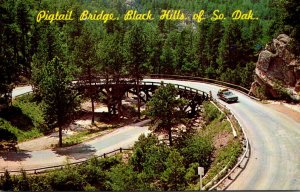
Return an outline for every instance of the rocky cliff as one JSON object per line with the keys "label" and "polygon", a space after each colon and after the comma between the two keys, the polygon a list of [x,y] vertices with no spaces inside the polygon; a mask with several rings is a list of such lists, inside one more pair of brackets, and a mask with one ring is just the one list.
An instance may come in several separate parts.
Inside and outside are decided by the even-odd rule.
{"label": "rocky cliff", "polygon": [[290,50],[290,46],[291,38],[284,34],[279,35],[279,36],[266,46],[265,50],[261,51],[256,65],[255,74],[255,80],[252,84],[250,92],[257,97],[261,97],[269,99],[285,99],[300,100],[300,60],[299,56],[294,55]]}

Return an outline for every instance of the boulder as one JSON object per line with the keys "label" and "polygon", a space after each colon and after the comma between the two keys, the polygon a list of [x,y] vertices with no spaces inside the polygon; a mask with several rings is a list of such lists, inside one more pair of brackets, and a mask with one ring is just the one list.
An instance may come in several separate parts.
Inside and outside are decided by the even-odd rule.
{"label": "boulder", "polygon": [[265,47],[265,49],[260,52],[256,65],[254,82],[252,84],[250,91],[250,93],[258,97],[261,97],[267,99],[290,99],[300,101],[300,58],[291,52],[289,44],[292,39],[288,36],[284,34],[280,34],[280,35]]}

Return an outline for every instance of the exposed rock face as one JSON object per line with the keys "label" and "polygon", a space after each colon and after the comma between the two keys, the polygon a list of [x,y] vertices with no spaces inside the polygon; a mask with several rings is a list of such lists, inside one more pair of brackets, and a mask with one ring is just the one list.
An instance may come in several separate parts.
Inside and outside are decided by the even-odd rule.
{"label": "exposed rock face", "polygon": [[294,100],[300,100],[300,58],[291,53],[288,48],[291,38],[284,34],[280,34],[279,36],[266,46],[265,50],[261,51],[256,65],[255,74],[255,80],[252,84],[250,92],[256,96],[261,97],[265,97],[271,99],[280,99],[288,96]]}

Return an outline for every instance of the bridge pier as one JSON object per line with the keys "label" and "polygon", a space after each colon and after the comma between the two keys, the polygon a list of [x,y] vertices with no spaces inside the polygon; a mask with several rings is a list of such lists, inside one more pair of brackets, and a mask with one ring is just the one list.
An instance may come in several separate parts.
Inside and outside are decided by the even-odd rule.
{"label": "bridge pier", "polygon": [[[128,97],[130,93],[137,96],[138,101],[142,101],[145,105],[152,97],[156,89],[160,87],[163,83],[151,82],[143,82],[137,87],[135,81],[128,80],[110,81],[112,80],[104,81],[101,78],[98,83],[96,78],[96,81],[93,80],[91,84],[87,84],[86,81],[78,81],[77,85],[74,88],[78,90],[82,93],[89,96],[90,94],[97,95],[102,94],[102,101],[107,105],[109,114],[114,115],[118,115],[119,118],[122,114],[122,100],[124,97]],[[204,100],[209,100],[210,98],[209,94],[205,93],[205,92],[181,85],[175,85],[178,90],[178,97],[186,99],[190,102],[183,108],[190,117],[195,116],[201,105]],[[91,86],[93,86],[91,91]]]}

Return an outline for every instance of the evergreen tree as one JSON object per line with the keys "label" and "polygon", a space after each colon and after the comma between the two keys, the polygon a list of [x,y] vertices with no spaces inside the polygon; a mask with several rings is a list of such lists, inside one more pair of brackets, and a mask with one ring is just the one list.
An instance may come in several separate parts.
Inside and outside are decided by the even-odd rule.
{"label": "evergreen tree", "polygon": [[93,35],[92,31],[90,29],[86,28],[82,31],[81,37],[80,35],[76,40],[76,46],[73,55],[74,62],[79,69],[81,70],[80,72],[80,76],[87,79],[89,84],[88,92],[88,96],[90,97],[92,108],[92,124],[94,124],[95,119],[95,115],[94,111],[95,109],[94,105],[95,97],[95,91],[93,85],[92,87],[92,82],[96,72],[99,64],[97,59],[96,48],[97,42]]}
{"label": "evergreen tree", "polygon": [[20,63],[22,67],[22,71],[26,76],[30,77],[30,71],[31,69],[30,64],[32,55],[32,52],[30,52],[31,48],[30,40],[31,36],[30,34],[31,30],[31,26],[33,22],[32,19],[31,11],[30,11],[32,4],[33,3],[29,0],[26,2],[19,0],[18,2],[17,0],[16,17],[16,24],[17,24],[20,31],[18,41],[19,50],[21,54],[19,54],[19,58],[18,62]]}
{"label": "evergreen tree", "polygon": [[7,170],[6,170],[4,174],[4,175],[1,188],[2,189],[6,191],[12,191],[14,189],[13,182],[12,178]]}
{"label": "evergreen tree", "polygon": [[[34,37],[38,39],[37,43],[37,47],[35,51],[35,53],[32,58],[31,69],[32,67],[31,81],[35,88],[38,88],[38,85],[42,77],[41,72],[43,71],[39,70],[42,68],[55,57],[59,57],[61,60],[66,61],[66,55],[68,55],[67,48],[68,47],[64,44],[60,34],[63,33],[59,31],[59,27],[55,24],[51,25],[46,24],[43,24],[36,26]],[[36,93],[38,94],[39,90],[35,89]],[[39,36],[39,38],[36,37]]]}
{"label": "evergreen tree", "polygon": [[132,166],[130,165],[129,165],[120,164],[112,168],[110,172],[108,172],[108,176],[110,181],[109,183],[112,189],[112,190],[117,191],[123,190],[128,191],[136,190],[139,189],[140,185],[142,184],[140,179],[138,178],[138,174],[134,171]]}
{"label": "evergreen tree", "polygon": [[159,30],[154,26],[150,24],[149,23],[145,29],[145,33],[148,38],[147,39],[147,45],[146,47],[148,55],[147,64],[146,69],[147,67],[147,71],[154,73],[161,73],[161,69],[160,56],[162,55],[163,47],[163,35],[159,33]]}
{"label": "evergreen tree", "polygon": [[124,53],[121,39],[119,34],[118,33],[114,33],[112,34],[107,34],[105,38],[99,44],[97,48],[97,55],[101,63],[100,66],[100,71],[104,73],[104,75],[113,78],[118,82],[120,78],[123,74],[124,66]]}
{"label": "evergreen tree", "polygon": [[203,76],[205,71],[205,69],[207,66],[207,59],[205,55],[205,51],[204,49],[207,45],[207,47],[211,46],[211,42],[206,42],[207,35],[206,37],[206,27],[204,23],[198,25],[197,32],[195,47],[195,60],[197,64],[197,76]]}
{"label": "evergreen tree", "polygon": [[283,4],[286,11],[286,13],[284,16],[284,23],[292,27],[291,31],[291,35],[294,39],[293,46],[293,48],[296,54],[299,54],[300,52],[300,24],[299,20],[300,10],[300,2],[297,0],[285,0]]}
{"label": "evergreen tree", "polygon": [[191,50],[192,40],[192,33],[190,29],[185,29],[179,33],[177,37],[176,44],[176,49],[175,47],[176,55],[176,72],[178,73],[182,70],[182,66],[183,66],[189,62],[190,62],[189,55],[189,51]]}
{"label": "evergreen tree", "polygon": [[165,86],[163,84],[155,93],[151,99],[147,104],[146,109],[146,115],[150,117],[154,122],[155,126],[154,125],[155,131],[167,131],[169,136],[169,142],[172,147],[173,142],[172,141],[172,126],[173,126],[181,121],[182,121],[185,116],[184,111],[182,111],[182,109],[187,102],[186,100],[179,98],[177,98],[177,90],[174,86],[174,85],[169,84]]}
{"label": "evergreen tree", "polygon": [[185,175],[185,168],[183,164],[183,159],[184,159],[176,149],[175,149],[171,151],[167,159],[166,158],[165,166],[167,167],[165,171],[162,173],[161,177],[162,183],[163,181],[165,186],[164,190],[176,190],[174,191],[182,190],[184,189],[185,183],[184,177]]}
{"label": "evergreen tree", "polygon": [[[221,22],[216,21],[211,23],[210,24],[209,29],[208,29],[206,42],[204,50],[204,54],[207,60],[207,66],[208,68],[205,73],[206,73],[207,77],[212,78],[216,78],[216,70],[218,66],[217,64],[218,50],[222,35],[223,31],[223,28]],[[214,69],[214,71],[211,71],[210,73],[209,69]]]}
{"label": "evergreen tree", "polygon": [[239,24],[236,22],[229,22],[225,27],[225,29],[224,34],[219,46],[217,62],[219,66],[218,69],[218,73],[220,74],[228,69],[234,69],[238,64],[243,56],[242,52],[241,51],[241,43],[240,43],[242,36]]}
{"label": "evergreen tree", "polygon": [[160,57],[160,61],[161,60],[159,67],[158,65],[158,73],[171,74],[172,74],[175,72],[176,64],[176,57],[175,52],[172,48],[171,46],[171,42],[168,40],[166,40],[164,45],[162,49],[162,53]]}
{"label": "evergreen tree", "polygon": [[47,123],[50,128],[59,127],[59,146],[62,147],[62,130],[63,126],[69,123],[72,119],[72,117],[78,105],[78,101],[76,97],[76,93],[71,89],[72,83],[71,81],[72,79],[71,73],[67,65],[59,60],[56,56],[52,61],[48,62],[41,70],[40,76],[39,88],[44,105],[44,110],[45,118]]}
{"label": "evergreen tree", "polygon": [[19,34],[19,29],[15,22],[16,16],[16,2],[12,0],[8,0],[0,3],[0,12],[1,16],[0,29],[0,105],[8,106],[11,102],[11,96],[12,90],[14,86],[15,81],[17,80],[20,73],[20,66],[18,62],[19,56],[18,40]]}
{"label": "evergreen tree", "polygon": [[147,57],[146,46],[146,38],[145,33],[140,23],[133,23],[131,30],[130,30],[125,33],[124,45],[125,49],[125,57],[127,66],[128,74],[132,76],[135,80],[137,84],[136,91],[137,91],[138,99],[138,113],[140,116],[140,107],[139,88],[139,84],[143,74],[146,72],[144,67],[146,62]]}
{"label": "evergreen tree", "polygon": [[[112,78],[116,83],[117,88],[120,82],[120,78],[124,75],[124,52],[122,44],[122,39],[120,38],[120,34],[116,33],[112,33],[114,34],[107,34],[105,39],[102,40],[97,49],[97,54],[101,62],[100,66],[100,70],[104,75],[106,79]],[[119,118],[122,114],[122,98],[124,93],[118,88],[113,89],[115,95],[115,99],[117,102],[118,114]],[[111,104],[107,103],[108,107],[111,106],[109,105]],[[109,99],[107,102],[110,102]],[[105,90],[108,91],[109,93],[109,90]]]}

